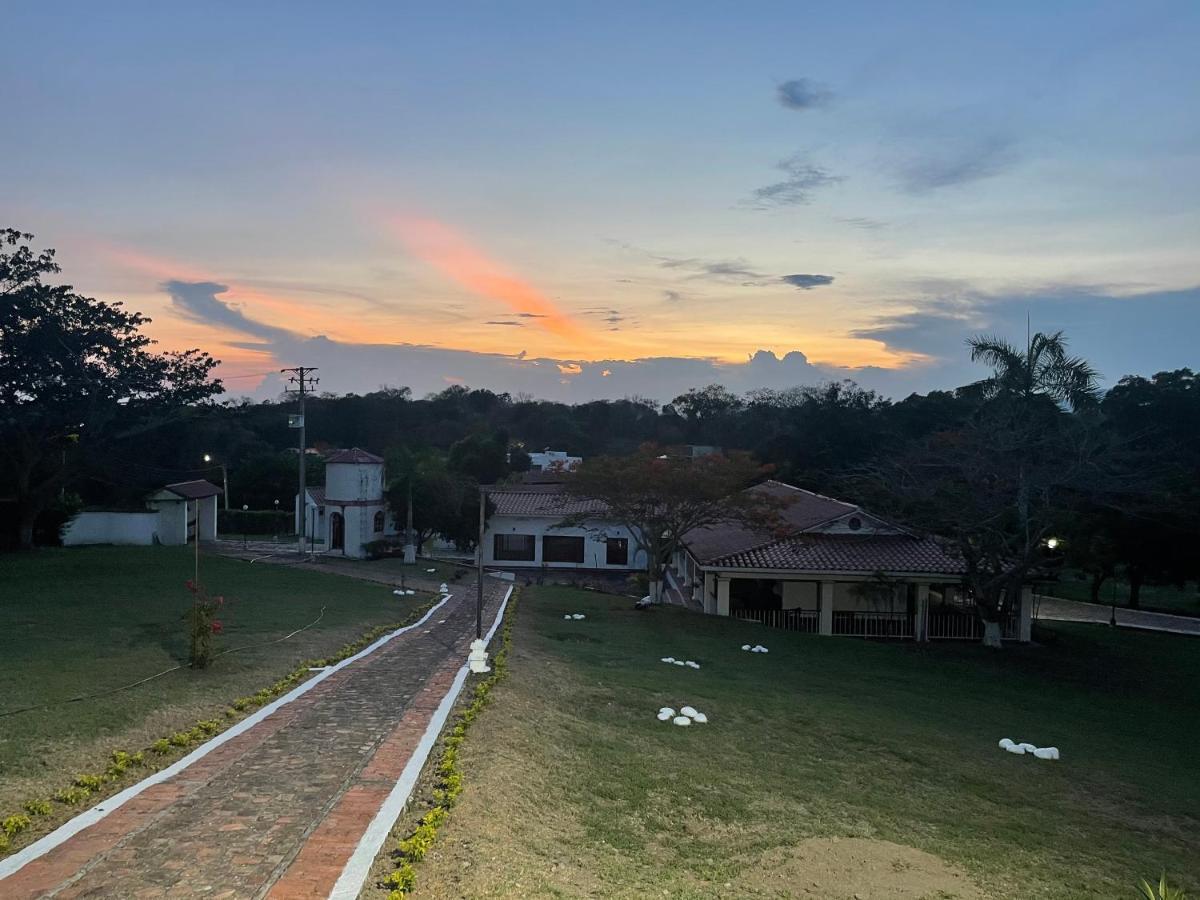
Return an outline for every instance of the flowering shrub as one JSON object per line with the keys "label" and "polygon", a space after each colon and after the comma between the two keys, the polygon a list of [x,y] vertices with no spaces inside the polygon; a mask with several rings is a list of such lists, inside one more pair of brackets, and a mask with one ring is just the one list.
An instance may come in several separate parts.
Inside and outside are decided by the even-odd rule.
{"label": "flowering shrub", "polygon": [[215,617],[225,602],[222,596],[209,596],[201,585],[189,579],[186,584],[194,599],[188,614],[189,640],[189,663],[193,668],[204,669],[211,663],[213,656],[213,637],[223,631],[223,623]]}

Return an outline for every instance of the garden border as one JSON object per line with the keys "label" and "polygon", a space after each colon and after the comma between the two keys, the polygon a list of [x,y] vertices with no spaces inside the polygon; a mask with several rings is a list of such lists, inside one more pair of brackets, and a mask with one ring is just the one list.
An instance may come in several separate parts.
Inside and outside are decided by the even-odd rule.
{"label": "garden border", "polygon": [[74,817],[50,833],[0,861],[0,882],[102,819],[147,789],[174,776],[222,745],[253,727],[279,709],[303,695],[332,674],[374,652],[395,638],[422,625],[452,598],[454,594],[446,594],[415,622],[386,634],[359,652],[325,669],[281,697],[262,707],[167,767],[163,768]]}

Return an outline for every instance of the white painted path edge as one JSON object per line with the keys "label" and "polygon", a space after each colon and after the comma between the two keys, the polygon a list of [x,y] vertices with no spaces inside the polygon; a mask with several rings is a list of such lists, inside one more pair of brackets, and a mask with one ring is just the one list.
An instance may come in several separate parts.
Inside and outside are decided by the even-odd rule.
{"label": "white painted path edge", "polygon": [[[465,683],[469,667],[464,663],[440,703],[395,785],[364,833],[329,895],[330,900],[355,900],[363,888],[374,861],[399,817],[407,805],[418,778]],[[484,639],[485,645],[489,645],[503,618],[513,589],[510,585],[495,618]]]}
{"label": "white painted path edge", "polygon": [[97,822],[145,790],[174,776],[214,750],[258,724],[280,708],[292,702],[341,669],[369,655],[397,637],[422,625],[439,609],[452,598],[453,594],[447,594],[415,623],[388,633],[358,653],[324,670],[294,689],[213,738],[171,765],[149,776],[70,820],[51,833],[26,847],[18,853],[0,862],[0,881],[8,877]]}

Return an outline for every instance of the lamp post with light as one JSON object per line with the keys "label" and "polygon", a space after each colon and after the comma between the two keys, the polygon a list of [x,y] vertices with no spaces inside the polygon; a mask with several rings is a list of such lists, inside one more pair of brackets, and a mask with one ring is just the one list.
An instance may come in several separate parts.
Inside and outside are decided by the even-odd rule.
{"label": "lamp post with light", "polygon": [[[224,508],[227,512],[230,507],[227,469],[225,463],[218,463],[214,465],[219,467],[222,471],[223,481],[223,488]],[[211,454],[205,453],[203,457],[203,461],[209,464],[213,464],[213,458]]]}

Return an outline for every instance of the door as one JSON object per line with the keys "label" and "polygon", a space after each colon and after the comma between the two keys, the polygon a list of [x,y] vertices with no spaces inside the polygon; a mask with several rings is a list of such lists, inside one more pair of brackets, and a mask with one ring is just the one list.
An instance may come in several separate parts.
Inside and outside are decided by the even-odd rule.
{"label": "door", "polygon": [[330,550],[344,550],[344,516],[340,513],[335,512],[330,515]]}

